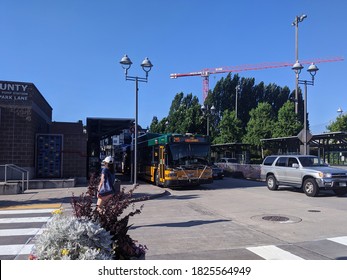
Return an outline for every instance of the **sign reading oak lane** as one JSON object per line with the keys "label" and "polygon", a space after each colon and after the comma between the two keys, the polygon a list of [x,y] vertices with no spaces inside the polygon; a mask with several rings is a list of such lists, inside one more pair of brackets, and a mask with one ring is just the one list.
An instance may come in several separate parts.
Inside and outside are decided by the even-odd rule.
{"label": "sign reading oak lane", "polygon": [[29,93],[28,92],[28,85],[15,83],[7,82],[3,82],[1,83],[0,84],[0,100],[5,100],[12,101],[10,100],[17,101],[27,101]]}

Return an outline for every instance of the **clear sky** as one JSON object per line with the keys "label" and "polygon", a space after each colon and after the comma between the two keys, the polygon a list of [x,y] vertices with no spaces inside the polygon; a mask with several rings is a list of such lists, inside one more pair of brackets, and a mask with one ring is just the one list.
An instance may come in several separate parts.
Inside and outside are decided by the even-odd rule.
{"label": "clear sky", "polygon": [[[139,124],[143,127],[149,126],[154,115],[161,119],[167,115],[174,96],[179,92],[192,93],[202,99],[202,77],[188,77],[170,80],[170,73],[185,73],[215,67],[272,62],[295,62],[295,28],[291,25],[297,15],[306,14],[307,18],[299,24],[299,59],[322,59],[340,56],[347,59],[347,0],[212,0],[178,0],[172,1],[151,0],[0,0],[0,80],[27,82],[33,82],[53,108],[53,121],[75,122],[81,119],[85,125],[87,117],[135,118],[135,82],[126,81],[119,61],[125,53],[134,62],[128,74],[134,76],[145,76],[139,64],[148,56],[154,66],[149,75],[149,82],[139,84]],[[347,113],[346,70],[346,61],[318,64],[319,70],[316,76],[315,87],[308,87],[308,109],[311,128],[314,133],[322,132],[329,122],[336,119],[339,106]],[[293,91],[295,87],[295,75],[290,68],[242,72],[240,76],[256,78],[256,83],[274,83],[280,86],[287,86]],[[223,75],[219,74],[210,76],[211,90]],[[304,70],[299,79],[310,79],[309,74]]]}

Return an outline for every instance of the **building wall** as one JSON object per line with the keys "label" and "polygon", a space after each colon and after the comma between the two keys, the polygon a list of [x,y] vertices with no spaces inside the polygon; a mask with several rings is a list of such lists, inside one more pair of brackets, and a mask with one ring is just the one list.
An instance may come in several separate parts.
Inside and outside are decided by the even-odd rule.
{"label": "building wall", "polygon": [[58,122],[52,122],[52,108],[39,91],[34,84],[30,83],[7,81],[0,81],[0,165],[9,164],[14,164],[26,169],[30,172],[30,178],[35,178],[37,167],[37,135],[44,134],[63,134],[63,142],[61,154],[61,178],[86,178],[87,160],[87,135],[83,131],[83,127],[82,120],[76,123]]}
{"label": "building wall", "polygon": [[0,81],[0,165],[7,164],[14,164],[29,170],[31,178],[35,173],[35,137],[36,133],[48,133],[52,114],[52,109],[35,86],[31,83],[27,83],[6,81]]}
{"label": "building wall", "polygon": [[86,178],[87,160],[87,134],[83,130],[83,125],[82,120],[76,123],[58,122],[52,122],[50,133],[55,134],[63,134],[63,148],[62,152],[63,164],[63,169],[62,173],[64,178]]}
{"label": "building wall", "polygon": [[31,112],[30,108],[8,108],[1,107],[0,142],[0,151],[1,155],[0,162],[2,164],[10,163],[26,167],[34,167],[34,147],[35,149],[34,138],[32,132],[32,122],[28,120],[31,116]]}

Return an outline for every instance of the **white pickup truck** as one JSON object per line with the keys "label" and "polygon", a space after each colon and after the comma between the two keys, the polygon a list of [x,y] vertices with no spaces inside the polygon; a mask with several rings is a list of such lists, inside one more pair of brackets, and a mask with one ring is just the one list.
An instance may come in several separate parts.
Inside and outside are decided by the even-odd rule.
{"label": "white pickup truck", "polygon": [[261,179],[267,182],[267,186],[269,190],[277,190],[280,184],[297,188],[302,188],[307,196],[317,196],[321,189],[334,191],[337,196],[342,196],[347,194],[347,170],[340,168],[333,168],[324,163],[317,156],[293,155],[273,155],[265,158],[261,166]]}

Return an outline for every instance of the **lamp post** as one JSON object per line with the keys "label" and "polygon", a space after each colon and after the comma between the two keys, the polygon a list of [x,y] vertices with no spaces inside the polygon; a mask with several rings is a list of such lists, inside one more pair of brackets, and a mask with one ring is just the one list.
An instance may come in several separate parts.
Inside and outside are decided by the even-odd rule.
{"label": "lamp post", "polygon": [[235,104],[235,114],[237,120],[238,114],[238,94],[240,90],[240,85],[237,85],[235,88],[236,93]]}
{"label": "lamp post", "polygon": [[317,66],[313,63],[309,66],[307,71],[310,73],[311,77],[311,81],[307,80],[299,80],[299,76],[303,67],[298,61],[293,65],[293,67],[292,68],[296,74],[296,79],[297,77],[298,84],[304,84],[304,130],[303,128],[304,135],[303,139],[304,145],[304,155],[307,155],[307,104],[307,85],[315,86],[314,85],[314,78],[318,70],[319,70]]}
{"label": "lamp post", "polygon": [[132,63],[130,59],[127,55],[124,55],[120,62],[120,63],[122,67],[125,71],[125,77],[127,81],[135,81],[135,129],[134,134],[135,132],[134,154],[134,167],[133,178],[134,176],[133,182],[134,186],[138,185],[137,182],[137,154],[138,122],[138,83],[141,82],[148,82],[148,74],[153,66],[149,59],[145,58],[141,64],[142,69],[143,69],[146,74],[146,76],[145,77],[131,76],[128,75],[128,71],[131,67]]}
{"label": "lamp post", "polygon": [[201,110],[204,116],[205,114],[207,118],[207,136],[209,136],[209,116],[213,114],[215,112],[215,108],[213,104],[210,109],[208,106],[208,104],[206,108],[203,104],[201,107]]}
{"label": "lamp post", "polygon": [[[295,60],[298,64],[299,63],[298,44],[298,29],[299,23],[303,21],[306,17],[307,19],[307,15],[303,14],[300,16],[296,16],[294,22],[293,20],[292,26],[295,26]],[[295,90],[295,113],[298,114],[298,85],[299,85],[297,76],[296,75]]]}
{"label": "lamp post", "polygon": [[342,115],[343,111],[340,106],[337,110],[337,112],[339,115],[340,117]]}

